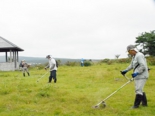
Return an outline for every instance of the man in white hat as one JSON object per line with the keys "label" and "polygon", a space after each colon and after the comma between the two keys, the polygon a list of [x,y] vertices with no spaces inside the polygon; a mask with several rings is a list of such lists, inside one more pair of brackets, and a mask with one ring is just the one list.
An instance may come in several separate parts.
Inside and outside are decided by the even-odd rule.
{"label": "man in white hat", "polygon": [[51,83],[52,81],[52,77],[54,79],[54,83],[58,82],[57,81],[56,74],[57,68],[55,59],[53,58],[49,55],[48,55],[45,57],[49,60],[49,64],[45,67],[45,71],[48,67],[50,70],[49,82],[47,83]]}
{"label": "man in white hat", "polygon": [[148,79],[149,76],[147,64],[145,57],[142,53],[138,51],[134,45],[131,45],[127,46],[127,48],[128,53],[132,56],[131,64],[124,70],[120,72],[122,73],[120,74],[124,75],[129,71],[133,69],[132,77],[134,78],[135,86],[135,92],[136,94],[134,104],[132,108],[138,108],[141,102],[142,102],[142,106],[147,106],[147,100],[145,92],[143,92],[143,89],[147,79]]}

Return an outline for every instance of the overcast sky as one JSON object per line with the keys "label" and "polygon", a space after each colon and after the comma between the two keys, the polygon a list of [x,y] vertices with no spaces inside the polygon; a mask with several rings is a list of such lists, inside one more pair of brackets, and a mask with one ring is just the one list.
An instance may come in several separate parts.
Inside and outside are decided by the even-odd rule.
{"label": "overcast sky", "polygon": [[127,57],[126,47],[130,44],[135,44],[136,37],[140,35],[143,32],[149,32],[155,29],[155,4],[154,0],[0,0],[0,36],[6,39],[15,44],[24,50],[23,52],[19,52],[19,56],[44,57],[50,53],[53,57],[60,58],[77,58],[94,59],[115,58],[115,55],[120,54],[120,58]]}

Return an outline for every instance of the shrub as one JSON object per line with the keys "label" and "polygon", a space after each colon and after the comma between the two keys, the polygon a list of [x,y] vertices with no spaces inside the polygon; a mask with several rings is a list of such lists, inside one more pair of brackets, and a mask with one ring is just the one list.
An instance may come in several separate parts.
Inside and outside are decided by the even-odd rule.
{"label": "shrub", "polygon": [[81,64],[78,62],[68,62],[70,61],[66,62],[66,64],[64,65],[71,66],[77,66]]}
{"label": "shrub", "polygon": [[114,62],[111,60],[110,60],[106,63],[109,65],[110,65]]}
{"label": "shrub", "polygon": [[111,60],[109,59],[104,59],[100,61],[103,63],[107,63]]}
{"label": "shrub", "polygon": [[85,61],[84,64],[84,66],[91,66],[92,65],[90,61]]}
{"label": "shrub", "polygon": [[118,59],[118,63],[130,63],[131,61],[131,59],[129,58],[121,58],[123,59]]}
{"label": "shrub", "polygon": [[149,56],[151,57],[147,57],[147,61],[149,65],[155,65],[155,57]]}

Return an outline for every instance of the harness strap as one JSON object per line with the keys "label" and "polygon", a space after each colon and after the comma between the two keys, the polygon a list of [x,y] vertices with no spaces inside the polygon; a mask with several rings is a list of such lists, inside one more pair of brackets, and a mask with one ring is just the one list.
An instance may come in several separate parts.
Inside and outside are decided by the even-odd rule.
{"label": "harness strap", "polygon": [[139,64],[134,68],[134,72],[135,70],[139,65]]}

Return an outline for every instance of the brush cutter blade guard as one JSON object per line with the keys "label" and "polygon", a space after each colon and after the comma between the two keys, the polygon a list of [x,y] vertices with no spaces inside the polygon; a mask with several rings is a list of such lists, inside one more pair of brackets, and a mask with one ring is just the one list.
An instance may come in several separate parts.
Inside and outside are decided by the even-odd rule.
{"label": "brush cutter blade guard", "polygon": [[106,103],[103,101],[100,105],[101,108],[105,108],[106,107]]}
{"label": "brush cutter blade guard", "polygon": [[91,108],[97,109],[100,107],[97,105],[96,105]]}
{"label": "brush cutter blade guard", "polygon": [[101,108],[105,108],[106,106],[106,105],[105,101],[103,101],[98,104],[92,107],[95,109]]}

